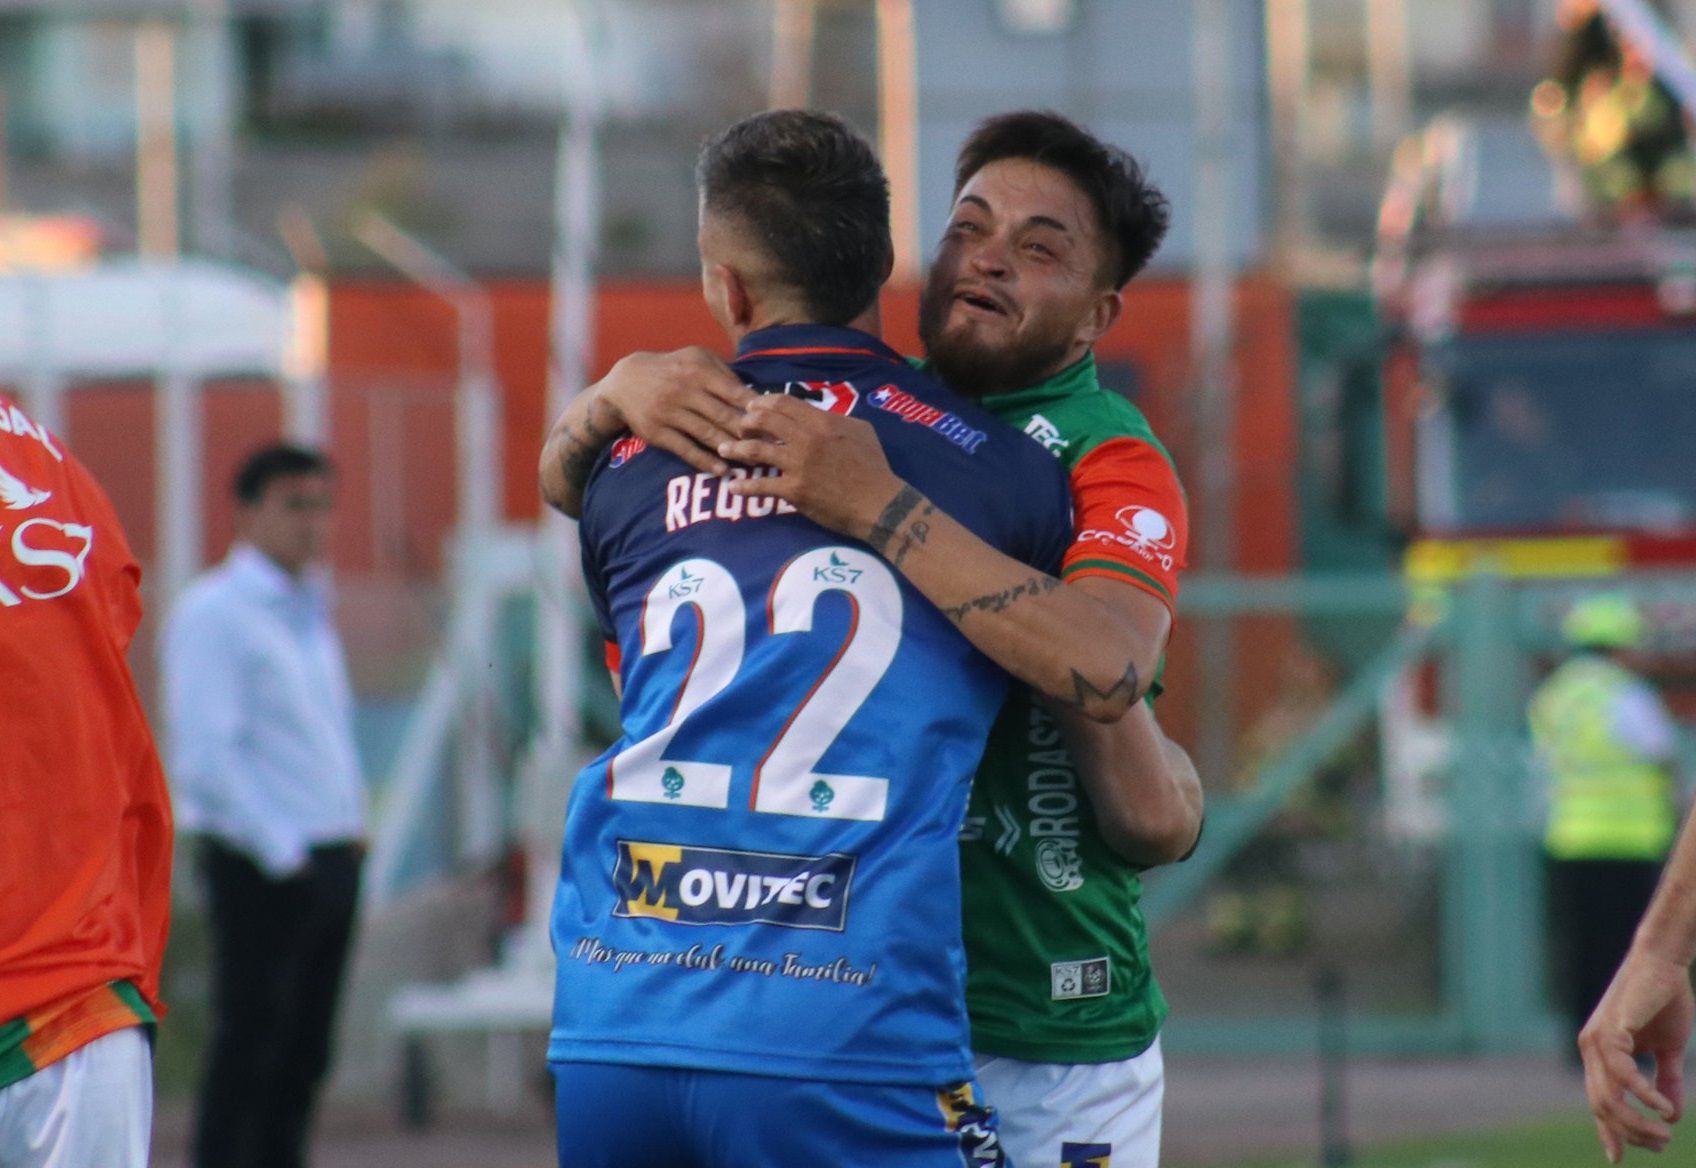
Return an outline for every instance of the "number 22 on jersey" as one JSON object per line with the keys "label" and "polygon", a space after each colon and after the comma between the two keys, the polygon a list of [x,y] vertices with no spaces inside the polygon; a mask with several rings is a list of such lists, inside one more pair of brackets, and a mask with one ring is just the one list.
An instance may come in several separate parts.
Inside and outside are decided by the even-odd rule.
{"label": "number 22 on jersey", "polygon": [[[903,601],[896,579],[882,561],[862,550],[827,546],[794,557],[777,574],[766,601],[768,627],[773,637],[811,634],[816,603],[827,591],[844,593],[853,609],[848,632],[834,658],[798,704],[755,769],[751,805],[757,812],[878,822],[885,814],[888,778],[819,773],[817,764],[885,674],[899,648]],[[665,726],[621,751],[608,766],[608,794],[615,799],[722,809],[728,807],[732,770],[730,765],[669,757],[667,751],[683,722],[731,684],[744,662],[746,617],[739,587],[729,571],[715,561],[692,557],[664,571],[645,597],[640,628],[642,657],[672,650],[672,621],[685,606],[694,608],[697,625],[694,655]]]}

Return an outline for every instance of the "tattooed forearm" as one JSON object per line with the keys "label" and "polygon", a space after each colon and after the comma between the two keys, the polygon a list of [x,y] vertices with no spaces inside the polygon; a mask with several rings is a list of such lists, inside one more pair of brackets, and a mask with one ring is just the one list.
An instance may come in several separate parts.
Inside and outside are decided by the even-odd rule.
{"label": "tattooed forearm", "polygon": [[879,554],[885,554],[898,529],[907,518],[924,500],[923,495],[910,485],[904,484],[880,515],[868,534],[866,542]]}
{"label": "tattooed forearm", "polygon": [[1134,701],[1139,697],[1140,677],[1134,663],[1127,663],[1124,674],[1105,689],[1099,688],[1075,669],[1070,672],[1074,692],[1070,695],[1056,694],[1051,696],[1061,703],[1079,709],[1084,709],[1101,704],[1113,704],[1120,701]]}
{"label": "tattooed forearm", "polygon": [[900,568],[914,545],[926,545],[930,531],[930,526],[926,519],[936,508],[927,502],[919,515],[908,524],[903,534],[900,546],[890,558],[894,567]]}
{"label": "tattooed forearm", "polygon": [[599,446],[586,443],[575,434],[567,434],[566,447],[561,456],[562,469],[567,482],[575,491],[581,491],[585,488],[600,450]]}
{"label": "tattooed forearm", "polygon": [[566,480],[573,490],[582,492],[600,453],[620,430],[616,425],[597,425],[593,408],[578,426],[566,428],[562,436],[563,448],[560,454],[561,465]]}
{"label": "tattooed forearm", "polygon": [[942,609],[944,614],[958,625],[972,612],[984,611],[994,613],[1002,612],[1021,598],[1045,594],[1063,586],[1060,580],[1044,575],[1038,575],[1007,589],[973,598],[960,605]]}

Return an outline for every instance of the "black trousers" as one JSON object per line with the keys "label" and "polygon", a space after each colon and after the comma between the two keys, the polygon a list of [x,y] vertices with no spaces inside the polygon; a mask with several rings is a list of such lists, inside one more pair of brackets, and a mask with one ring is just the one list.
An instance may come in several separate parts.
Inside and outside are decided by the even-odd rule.
{"label": "black trousers", "polygon": [[315,1101],[330,1064],[333,1025],[356,915],[363,848],[353,843],[314,847],[305,871],[281,882],[267,877],[248,857],[215,840],[206,840],[201,855],[201,871],[208,895],[212,951],[212,1033],[200,1091],[194,1141],[196,1168],[303,1168]]}
{"label": "black trousers", "polygon": [[1629,948],[1636,927],[1652,897],[1662,867],[1659,861],[1629,860],[1549,860],[1547,865],[1550,930],[1554,953],[1554,992],[1574,1040],[1606,989]]}

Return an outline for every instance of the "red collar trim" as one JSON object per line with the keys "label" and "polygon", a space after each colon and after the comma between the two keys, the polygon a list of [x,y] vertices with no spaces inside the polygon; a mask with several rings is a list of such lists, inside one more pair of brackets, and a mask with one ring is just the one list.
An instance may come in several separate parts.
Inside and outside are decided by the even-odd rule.
{"label": "red collar trim", "polygon": [[739,361],[757,357],[774,357],[836,355],[856,355],[870,357],[892,363],[900,363],[886,354],[869,349],[859,348],[819,346],[763,349],[740,354],[735,359]]}

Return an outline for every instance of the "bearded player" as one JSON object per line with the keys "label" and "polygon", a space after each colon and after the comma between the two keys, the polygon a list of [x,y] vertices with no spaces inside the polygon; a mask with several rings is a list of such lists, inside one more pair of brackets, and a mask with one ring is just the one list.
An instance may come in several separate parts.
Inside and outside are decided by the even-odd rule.
{"label": "bearded player", "polygon": [[[1002,1164],[992,1116],[976,1102],[965,1010],[956,845],[971,776],[1007,681],[873,546],[830,532],[756,489],[763,480],[743,465],[704,473],[662,450],[628,440],[599,455],[587,477],[580,534],[591,597],[617,655],[623,737],[579,776],[571,796],[552,931],[559,967],[549,1058],[555,1077],[561,1165],[654,1168],[844,1163],[923,1168]],[[890,268],[887,187],[871,150],[837,119],[782,110],[743,121],[709,143],[700,159],[702,273],[708,307],[737,345],[736,377],[762,390],[748,412],[779,429],[815,414],[836,419],[903,470],[903,491],[935,495],[993,561],[953,601],[968,606],[1031,588],[1059,561],[1068,506],[1064,477],[1041,450],[912,368],[877,339],[877,293]],[[1107,642],[1087,667],[1091,686],[1110,691],[1127,668]],[[904,495],[881,502],[884,529],[911,521]],[[913,426],[895,402],[934,412],[942,425]]]}
{"label": "bearded player", "polygon": [[[1187,510],[1171,461],[1135,406],[1100,386],[1091,348],[1123,312],[1123,287],[1147,263],[1167,229],[1168,206],[1128,154],[1101,142],[1064,117],[1021,111],[985,121],[962,148],[956,169],[956,203],[923,293],[920,328],[931,364],[955,387],[1037,440],[1068,468],[1077,507],[1073,540],[1059,580],[1032,593],[970,608],[948,603],[949,591],[975,571],[958,544],[940,540],[935,504],[903,494],[880,454],[830,419],[805,418],[750,440],[749,399],[717,361],[700,349],[630,357],[570,410],[555,428],[582,446],[627,427],[699,465],[713,468],[726,456],[766,462],[783,472],[752,487],[848,534],[873,531],[872,512],[884,499],[910,507],[904,524],[893,525],[879,549],[986,650],[1007,626],[1057,597],[1090,605],[1087,616],[1048,629],[1048,646],[1062,659],[1118,634],[1139,648],[1118,689],[1142,695],[1148,692],[1169,632],[1187,538]],[[1014,1157],[1028,1163],[1155,1165],[1164,1079],[1158,1036],[1167,1008],[1149,965],[1140,909],[1141,869],[1186,857],[1201,827],[1202,794],[1189,758],[1162,734],[1144,701],[1117,707],[1081,683],[1070,701],[1057,698],[1039,668],[1009,659],[1008,669],[1046,694],[1016,693],[998,720],[974,789],[961,851],[969,961],[968,991],[978,1069],[991,1101],[1001,1110],[1003,1137]],[[576,503],[566,474],[550,499],[568,512]]]}

